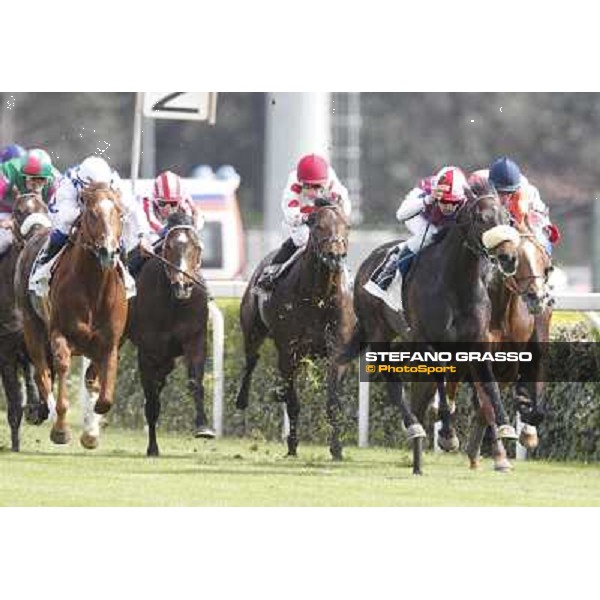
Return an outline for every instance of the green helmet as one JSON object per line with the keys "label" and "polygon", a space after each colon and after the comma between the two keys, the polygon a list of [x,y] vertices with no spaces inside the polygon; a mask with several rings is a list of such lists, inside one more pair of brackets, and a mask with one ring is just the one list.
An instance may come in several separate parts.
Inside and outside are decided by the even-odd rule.
{"label": "green helmet", "polygon": [[47,152],[41,149],[33,149],[28,151],[23,159],[21,171],[23,176],[26,177],[51,178],[53,174],[53,168],[51,159]]}

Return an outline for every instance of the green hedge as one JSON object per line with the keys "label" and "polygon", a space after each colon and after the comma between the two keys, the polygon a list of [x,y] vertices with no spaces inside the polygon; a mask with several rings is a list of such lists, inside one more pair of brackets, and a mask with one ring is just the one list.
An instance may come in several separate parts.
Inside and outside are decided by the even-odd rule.
{"label": "green hedge", "polygon": [[[274,400],[274,391],[281,382],[278,376],[275,349],[270,339],[265,344],[252,381],[248,408],[243,415],[237,412],[234,405],[244,360],[239,322],[239,300],[218,300],[225,317],[226,340],[225,355],[225,402],[224,425],[226,435],[235,436],[245,435],[258,439],[275,440],[281,438],[283,406]],[[590,460],[600,460],[600,383],[548,383],[546,387],[546,406],[550,413],[539,429],[540,445],[533,455],[542,458]],[[303,364],[297,387],[301,405],[299,438],[304,441],[326,444],[328,436],[325,408],[326,392],[322,375],[324,368],[323,361],[307,361]],[[108,417],[108,424],[140,429],[144,425],[143,396],[138,374],[135,349],[128,342],[121,351],[115,407]],[[161,429],[187,433],[191,431],[195,416],[193,402],[187,391],[186,374],[181,363],[177,365],[162,395]],[[397,447],[406,444],[400,417],[395,409],[388,405],[384,384],[372,384],[370,400],[370,442],[374,445]],[[350,369],[342,391],[343,417],[343,443],[348,446],[357,444],[357,412],[358,408],[357,367],[355,363]],[[463,385],[458,397],[456,423],[461,441],[466,439],[472,412],[468,389]],[[580,324],[553,328],[553,338],[562,341],[595,341],[594,334],[588,327]],[[597,368],[597,357],[591,356],[585,360],[577,359],[573,365],[564,360],[562,368],[581,373]],[[207,412],[212,423],[212,365],[208,359],[205,380]],[[513,409],[506,401],[509,412]]]}
{"label": "green hedge", "polygon": [[[277,372],[274,346],[270,340],[266,342],[252,380],[248,410],[243,416],[236,412],[234,404],[244,360],[238,314],[238,301],[219,301],[225,317],[226,337],[225,360],[225,435],[246,435],[260,439],[274,440],[281,437],[283,406],[274,400],[274,391],[281,382]],[[548,419],[539,427],[540,445],[534,455],[542,458],[593,460],[600,458],[600,389],[597,383],[548,383],[546,387],[546,406],[549,411]],[[324,362],[306,360],[297,381],[298,393],[301,401],[300,436],[302,440],[326,444],[328,435],[325,411],[326,393],[323,378]],[[119,425],[139,427],[143,425],[143,400],[133,349],[128,344],[121,354],[116,409],[110,419]],[[375,445],[397,447],[405,443],[400,417],[395,409],[389,405],[383,384],[371,384],[370,442]],[[194,416],[193,403],[186,391],[185,372],[179,364],[163,394],[163,407],[160,424],[162,428],[185,432],[190,431]],[[342,390],[344,445],[357,444],[357,365],[353,364],[349,372]],[[464,385],[458,396],[456,423],[461,440],[466,440],[472,413],[468,389]],[[562,326],[554,329],[553,337],[560,341],[579,341],[594,340],[592,331],[586,325]],[[570,365],[566,360],[561,366],[573,373],[596,368],[596,356]],[[205,380],[208,414],[212,408],[212,374],[209,363]],[[512,413],[511,403],[507,400],[507,409]]]}

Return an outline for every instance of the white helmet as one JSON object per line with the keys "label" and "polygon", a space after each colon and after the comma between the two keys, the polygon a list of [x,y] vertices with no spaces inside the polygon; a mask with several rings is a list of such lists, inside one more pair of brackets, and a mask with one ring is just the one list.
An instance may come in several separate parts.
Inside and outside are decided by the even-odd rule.
{"label": "white helmet", "polygon": [[105,160],[97,156],[91,156],[83,160],[83,161],[78,168],[76,174],[78,180],[84,185],[88,185],[91,183],[103,183],[107,185],[111,185],[113,174],[111,169]]}

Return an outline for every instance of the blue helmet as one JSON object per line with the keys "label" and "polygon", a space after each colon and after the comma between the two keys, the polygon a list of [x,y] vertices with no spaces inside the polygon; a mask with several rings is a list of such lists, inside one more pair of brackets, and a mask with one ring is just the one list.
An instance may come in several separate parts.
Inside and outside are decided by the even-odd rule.
{"label": "blue helmet", "polygon": [[14,158],[21,158],[25,156],[26,152],[24,148],[17,144],[10,144],[3,148],[0,154],[0,163],[6,162]]}
{"label": "blue helmet", "polygon": [[520,169],[516,163],[507,157],[501,157],[492,163],[489,170],[489,180],[498,192],[516,192],[521,186],[521,173]]}

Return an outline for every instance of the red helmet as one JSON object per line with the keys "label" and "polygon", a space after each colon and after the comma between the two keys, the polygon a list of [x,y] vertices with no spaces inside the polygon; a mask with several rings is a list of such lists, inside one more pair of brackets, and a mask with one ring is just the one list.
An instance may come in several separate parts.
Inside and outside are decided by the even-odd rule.
{"label": "red helmet", "polygon": [[154,190],[153,195],[154,201],[163,204],[179,205],[182,199],[182,187],[180,177],[171,171],[166,171],[158,175],[154,182]]}
{"label": "red helmet", "polygon": [[456,167],[443,167],[436,175],[432,190],[434,197],[439,201],[444,203],[457,204],[464,202],[466,198],[465,189],[467,186],[467,180],[462,170]]}
{"label": "red helmet", "polygon": [[329,165],[325,159],[315,154],[311,154],[303,157],[299,162],[297,166],[297,178],[300,183],[306,184],[323,185],[327,183],[328,179]]}

